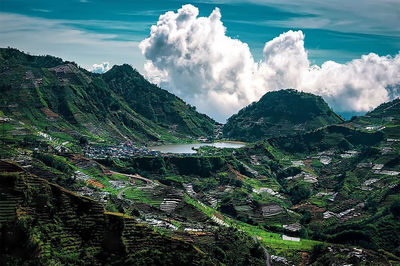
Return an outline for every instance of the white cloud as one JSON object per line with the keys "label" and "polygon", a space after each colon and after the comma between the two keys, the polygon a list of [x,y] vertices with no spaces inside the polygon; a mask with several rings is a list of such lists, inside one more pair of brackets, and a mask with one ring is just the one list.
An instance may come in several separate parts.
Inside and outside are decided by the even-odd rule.
{"label": "white cloud", "polygon": [[148,78],[164,87],[168,88],[181,97],[198,107],[200,111],[205,112],[213,110],[214,117],[221,120],[236,110],[261,96],[263,92],[260,88],[264,79],[253,79],[258,68],[250,52],[248,45],[225,35],[225,28],[220,20],[221,16],[219,9],[215,9],[209,17],[198,18],[198,9],[190,5],[185,5],[176,13],[168,12],[161,16],[156,26],[152,26],[150,37],[141,42],[140,47],[146,59],[145,70]]}
{"label": "white cloud", "polygon": [[104,62],[100,64],[93,64],[88,70],[94,73],[99,73],[101,74],[106,72],[111,69],[111,66],[109,62]]}
{"label": "white cloud", "polygon": [[319,67],[310,64],[304,45],[304,34],[300,31],[288,31],[266,43],[263,51],[264,59],[256,63],[247,44],[226,36],[226,30],[221,21],[221,13],[217,7],[208,17],[198,17],[198,9],[191,5],[185,5],[175,13],[170,11],[161,16],[157,24],[152,26],[150,36],[138,45],[146,59],[145,70],[148,78],[175,93],[190,103],[196,105],[200,111],[209,114],[221,122],[247,104],[259,99],[265,92],[286,88],[294,88],[323,96],[337,112],[360,112],[370,110],[381,103],[399,95],[398,91],[387,91],[389,86],[400,83],[400,54],[394,57],[377,55],[372,53],[344,64],[327,61]]}
{"label": "white cloud", "polygon": [[32,11],[40,12],[45,13],[50,13],[51,11],[52,10],[44,9],[33,8]]}

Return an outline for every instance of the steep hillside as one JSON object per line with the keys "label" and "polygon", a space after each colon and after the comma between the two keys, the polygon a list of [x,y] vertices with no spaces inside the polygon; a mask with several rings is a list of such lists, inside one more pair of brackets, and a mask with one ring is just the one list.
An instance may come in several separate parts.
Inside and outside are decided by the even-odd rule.
{"label": "steep hillside", "polygon": [[103,75],[103,78],[114,92],[125,100],[133,110],[150,120],[155,122],[164,127],[185,134],[195,136],[207,136],[213,134],[214,121],[207,116],[196,112],[194,107],[188,105],[174,95],[157,87],[149,82],[129,65],[123,65],[121,66],[115,66]]}
{"label": "steep hillside", "polygon": [[400,113],[400,99],[398,98],[394,100],[383,104],[382,104],[372,111],[367,113],[364,117],[382,118],[386,117],[390,117],[392,116],[394,118],[399,119]]}
{"label": "steep hillside", "polygon": [[[77,139],[84,136],[93,141],[119,141],[129,139],[139,142],[156,141],[176,141],[180,138],[207,136],[213,133],[214,121],[205,115],[198,114],[195,110],[173,95],[149,83],[138,73],[128,66],[115,67],[111,72],[105,75],[94,74],[78,67],[74,63],[64,62],[60,59],[49,56],[31,56],[14,49],[0,49],[0,86],[2,93],[0,100],[0,109],[3,115],[28,124],[48,133],[65,134]],[[171,117],[175,121],[168,121],[167,117]]]}
{"label": "steep hillside", "polygon": [[[236,157],[247,163],[248,174],[271,176],[279,183],[279,189],[275,189],[271,186],[265,186],[264,190],[283,200],[279,192],[293,204],[290,208],[302,216],[299,222],[305,229],[306,235],[318,240],[349,245],[356,245],[386,254],[397,262],[400,250],[399,219],[400,202],[399,185],[400,165],[399,140],[394,133],[399,124],[395,118],[399,115],[394,101],[378,108],[363,117],[358,117],[345,124],[328,126],[312,131],[291,136],[281,136],[258,142],[237,153]],[[331,265],[334,263],[326,261],[323,265]],[[388,119],[388,110],[393,118]],[[325,257],[319,254],[318,261]],[[341,253],[331,249],[330,253]],[[282,221],[288,224],[288,218]],[[263,190],[257,189],[260,195]],[[291,229],[302,231],[294,227]]]}
{"label": "steep hillside", "polygon": [[[211,237],[203,238],[198,244],[200,248],[196,247],[192,240],[186,242],[184,232],[180,236],[161,234],[129,216],[116,213],[105,212],[103,206],[99,203],[86,197],[79,196],[59,186],[26,172],[16,164],[0,160],[0,244],[0,254],[0,264],[5,265],[37,264],[46,265],[65,264],[82,265],[218,265],[222,263],[232,265],[236,263],[250,265],[261,265],[265,260],[261,249],[249,238],[237,239],[237,232],[222,230],[211,233]],[[217,256],[213,247],[224,246],[226,253],[241,254],[234,258]],[[231,239],[236,239],[235,246],[230,243]]]}
{"label": "steep hillside", "polygon": [[254,141],[271,137],[296,134],[297,133],[309,131],[324,126],[342,122],[343,120],[333,112],[321,97],[293,90],[280,90],[265,94],[259,101],[252,104],[239,111],[239,113],[230,117],[223,129],[224,137],[246,141]]}
{"label": "steep hillside", "polygon": [[400,261],[400,160],[399,100],[386,103],[366,115],[344,122],[332,112],[322,99],[314,95],[288,90],[266,94],[261,100],[233,116],[225,127],[227,137],[247,140],[262,139],[239,149],[221,149],[209,146],[199,148],[197,154],[155,154],[125,139],[139,142],[160,141],[181,141],[188,136],[194,137],[208,133],[214,122],[202,115],[176,97],[150,84],[128,65],[118,66],[103,75],[90,73],[69,62],[49,56],[41,57],[30,56],[13,49],[0,50],[0,242],[0,265],[9,265],[264,265],[270,263],[274,265],[398,265]]}
{"label": "steep hillside", "polygon": [[400,99],[395,99],[395,100],[382,104],[375,109],[362,116],[353,117],[350,122],[349,125],[356,128],[360,128],[364,130],[371,131],[380,130],[386,133],[388,138],[396,139],[400,139]]}
{"label": "steep hillside", "polygon": [[365,132],[349,128],[344,126],[333,125],[323,128],[302,134],[291,136],[285,136],[267,139],[272,146],[281,151],[292,155],[300,153],[307,154],[314,152],[321,152],[332,149],[335,149],[339,151],[344,151],[353,149],[359,146],[371,146],[378,145],[384,138],[384,134],[381,132]]}

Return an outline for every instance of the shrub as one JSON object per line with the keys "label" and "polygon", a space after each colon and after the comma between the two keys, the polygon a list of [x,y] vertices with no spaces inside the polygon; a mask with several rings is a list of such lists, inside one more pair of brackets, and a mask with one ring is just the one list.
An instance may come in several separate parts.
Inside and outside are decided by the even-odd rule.
{"label": "shrub", "polygon": [[302,201],[309,198],[311,194],[311,192],[309,188],[305,185],[303,184],[299,184],[290,189],[289,194],[291,200],[293,204],[297,204]]}
{"label": "shrub", "polygon": [[395,217],[399,217],[400,215],[400,200],[396,200],[395,203],[394,201],[390,207],[390,209],[392,213]]}

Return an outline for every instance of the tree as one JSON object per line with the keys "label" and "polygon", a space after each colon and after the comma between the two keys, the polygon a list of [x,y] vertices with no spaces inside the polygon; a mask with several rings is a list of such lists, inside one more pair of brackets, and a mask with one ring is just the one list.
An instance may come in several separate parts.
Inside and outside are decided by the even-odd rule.
{"label": "tree", "polygon": [[85,136],[81,136],[79,140],[79,145],[84,146],[86,146],[88,144],[88,140]]}
{"label": "tree", "polygon": [[302,201],[310,197],[311,193],[310,189],[306,186],[303,184],[299,184],[290,189],[289,193],[291,200],[294,203],[292,204],[297,204]]}
{"label": "tree", "polygon": [[393,202],[390,208],[390,209],[392,213],[395,217],[399,217],[400,215],[400,200],[397,200]]}

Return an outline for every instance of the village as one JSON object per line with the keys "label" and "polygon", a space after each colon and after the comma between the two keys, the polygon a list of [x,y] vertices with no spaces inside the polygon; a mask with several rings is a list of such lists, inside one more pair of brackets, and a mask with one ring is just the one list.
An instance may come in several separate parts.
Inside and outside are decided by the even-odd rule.
{"label": "village", "polygon": [[87,145],[83,150],[85,156],[91,159],[103,159],[108,157],[119,158],[125,158],[135,156],[157,156],[161,154],[156,151],[151,150],[145,147],[139,147],[135,145],[132,142],[128,141],[118,145],[106,145],[102,146],[98,145]]}

